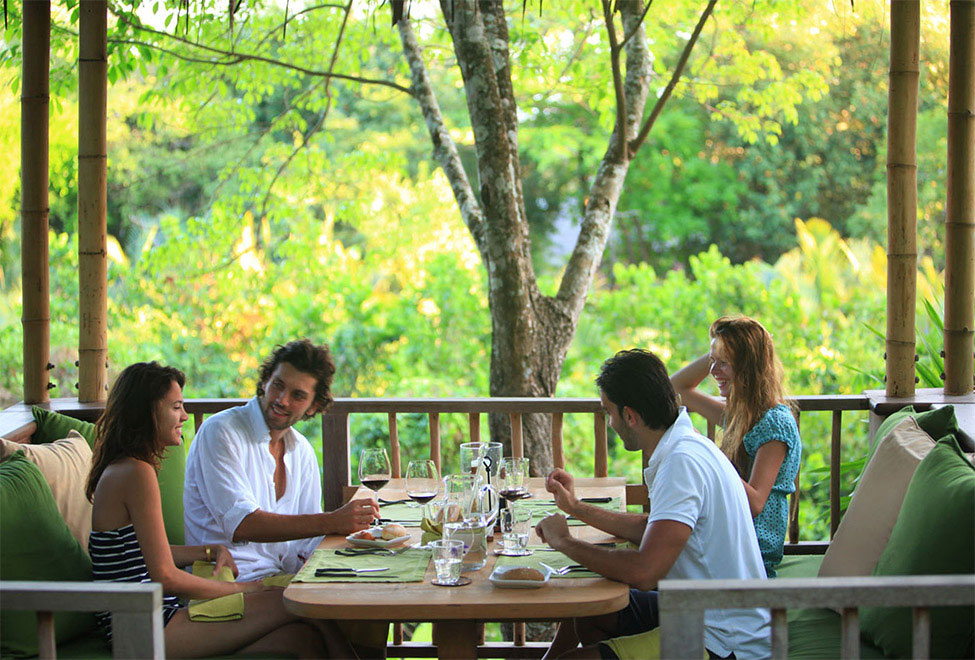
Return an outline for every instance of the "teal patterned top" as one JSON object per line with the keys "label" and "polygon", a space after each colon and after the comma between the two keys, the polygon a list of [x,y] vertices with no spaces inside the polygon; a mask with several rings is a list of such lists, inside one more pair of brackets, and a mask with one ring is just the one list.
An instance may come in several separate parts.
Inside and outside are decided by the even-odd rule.
{"label": "teal patterned top", "polygon": [[782,559],[789,512],[788,495],[795,491],[795,479],[798,473],[802,448],[797,424],[789,407],[780,403],[767,411],[743,438],[744,447],[750,459],[749,472],[759,447],[770,441],[778,441],[787,444],[787,454],[780,468],[764,508],[754,520],[760,551],[769,577],[776,577],[775,567]]}

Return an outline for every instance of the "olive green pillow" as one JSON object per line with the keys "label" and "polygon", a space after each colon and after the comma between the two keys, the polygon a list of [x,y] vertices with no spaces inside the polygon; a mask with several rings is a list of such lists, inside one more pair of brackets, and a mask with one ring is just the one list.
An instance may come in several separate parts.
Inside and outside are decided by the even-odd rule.
{"label": "olive green pillow", "polygon": [[95,427],[93,423],[77,419],[54,411],[46,410],[37,406],[32,406],[32,412],[37,428],[31,440],[32,444],[40,444],[54,441],[68,436],[69,431],[76,430],[85,438],[89,446],[93,446],[95,438]]}
{"label": "olive green pillow", "polygon": [[184,445],[167,447],[162,458],[158,475],[162,509],[165,527],[169,543],[173,545],[184,545],[184,510],[183,497],[186,455]]}
{"label": "olive green pillow", "polygon": [[889,415],[878,428],[868,454],[868,462],[880,441],[886,436],[907,417],[913,417],[920,428],[933,438],[937,439],[950,435],[958,437],[958,425],[953,405],[947,405],[919,413],[912,406],[908,405],[900,410]]}
{"label": "olive green pillow", "polygon": [[[0,580],[55,581],[91,581],[92,572],[89,558],[72,535],[59,512],[50,489],[38,467],[24,456],[23,452],[17,452],[0,465]],[[30,656],[38,654],[36,612],[4,609],[0,613],[0,654]],[[60,642],[69,640],[94,629],[95,620],[92,613],[59,612],[54,615],[56,640]]]}
{"label": "olive green pillow", "polygon": [[[965,458],[954,436],[944,436],[919,464],[909,485],[889,541],[873,572],[877,576],[975,574],[975,467]],[[931,609],[931,658],[969,657],[975,637],[975,607],[943,607]],[[868,607],[861,610],[861,632],[890,657],[910,657],[912,652],[912,616],[910,608]]]}

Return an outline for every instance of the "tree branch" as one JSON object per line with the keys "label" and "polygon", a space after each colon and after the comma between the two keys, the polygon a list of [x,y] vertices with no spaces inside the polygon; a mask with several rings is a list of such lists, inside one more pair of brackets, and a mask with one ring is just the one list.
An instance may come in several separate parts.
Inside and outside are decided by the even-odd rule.
{"label": "tree branch", "polygon": [[[617,128],[610,137],[609,144],[591,185],[578,239],[566,267],[556,299],[562,313],[574,321],[580,314],[607,241],[610,227],[630,162],[629,158],[623,157],[624,149],[617,144],[623,134]],[[642,25],[640,6],[637,2],[623,1],[619,4],[624,29],[635,34],[626,47],[626,73],[624,82],[626,107],[618,111],[617,126],[624,121],[628,132],[634,132],[643,113],[649,88],[649,79],[652,72],[651,59]]]}
{"label": "tree branch", "polygon": [[707,20],[712,12],[717,0],[710,0],[699,19],[694,31],[683,49],[680,58],[664,91],[657,100],[650,114],[644,123],[637,137],[629,146],[629,153],[634,154],[641,147],[679,80],[686,65],[690,55],[700,35]]}
{"label": "tree branch", "polygon": [[620,45],[621,48],[625,47],[637,32],[652,4],[654,0],[648,0],[639,18],[637,26],[632,29],[624,38]]}
{"label": "tree branch", "polygon": [[620,65],[620,56],[621,48],[617,41],[611,0],[602,0],[603,12],[610,44],[611,66],[616,104],[616,130],[618,137],[616,144],[618,151],[617,157],[621,160],[627,159],[628,155],[626,151],[628,141],[625,128],[626,102]]}
{"label": "tree branch", "polygon": [[[303,135],[301,143],[295,147],[285,161],[281,163],[274,176],[269,183],[262,202],[260,218],[265,216],[268,202],[275,184],[282,174],[301,150],[305,148],[312,136],[321,129],[330,110],[332,98],[330,90],[331,76],[325,78],[325,90],[326,104],[315,125]],[[327,71],[331,73],[335,66],[340,46],[342,42],[348,21],[352,0],[344,8],[344,15],[334,46]]]}
{"label": "tree branch", "polygon": [[113,43],[140,45],[155,49],[183,60],[219,66],[231,66],[244,61],[256,61],[291,70],[315,77],[326,77],[366,84],[371,84],[388,87],[407,94],[412,94],[411,90],[391,81],[366,78],[307,68],[279,60],[259,55],[230,51],[199,43],[174,35],[130,22],[125,16],[117,14],[120,20],[137,30],[180,43],[189,47],[218,55],[226,59],[220,60],[198,59],[163,48],[156,44],[125,39],[109,39]]}
{"label": "tree branch", "polygon": [[483,211],[466,173],[455,144],[447,128],[422,56],[422,51],[418,43],[409,18],[403,18],[396,23],[403,47],[404,55],[410,68],[412,93],[422,112],[433,146],[433,156],[445,173],[464,221],[474,239],[483,260],[487,264],[487,238]]}

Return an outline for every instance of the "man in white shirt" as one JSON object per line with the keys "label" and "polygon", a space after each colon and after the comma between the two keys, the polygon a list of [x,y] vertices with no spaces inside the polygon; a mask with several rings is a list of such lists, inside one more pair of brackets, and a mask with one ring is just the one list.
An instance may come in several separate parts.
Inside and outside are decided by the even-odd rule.
{"label": "man in white shirt", "polygon": [[[562,470],[552,471],[546,483],[561,510],[599,529],[631,541],[637,548],[607,548],[580,541],[569,534],[565,516],[556,513],[539,522],[537,532],[549,545],[604,576],[631,585],[630,605],[620,612],[598,617],[576,619],[562,624],[546,657],[601,658],[659,658],[659,623],[656,588],[660,579],[761,579],[766,577],[746,496],[735,468],[712,442],[695,431],[685,409],[679,405],[663,363],[653,353],[634,349],[622,351],[605,362],[596,381],[603,407],[626,449],[651,454],[643,476],[649,489],[650,515],[609,511],[582,502],[575,496],[572,476]],[[711,658],[761,658],[770,656],[769,613],[766,609],[706,610],[704,644]]]}
{"label": "man in white shirt", "polygon": [[306,438],[291,427],[296,422],[321,413],[332,401],[330,388],[335,369],[328,348],[305,339],[278,346],[260,367],[257,396],[243,406],[222,411],[206,419],[196,435],[188,453],[184,493],[184,520],[186,543],[195,545],[222,544],[230,549],[240,573],[239,580],[254,580],[270,575],[296,572],[326,534],[348,534],[368,527],[379,512],[374,499],[356,499],[329,513],[322,512],[321,477],[315,454]]}

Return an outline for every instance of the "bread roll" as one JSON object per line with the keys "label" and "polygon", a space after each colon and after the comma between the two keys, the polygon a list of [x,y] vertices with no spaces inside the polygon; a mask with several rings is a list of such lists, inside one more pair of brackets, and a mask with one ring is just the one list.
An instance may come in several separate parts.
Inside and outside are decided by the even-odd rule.
{"label": "bread roll", "polygon": [[498,575],[498,579],[509,580],[519,580],[544,581],[545,577],[543,573],[536,569],[527,567],[517,567],[508,570]]}
{"label": "bread roll", "polygon": [[408,533],[403,525],[396,523],[388,523],[383,526],[382,533],[382,538],[385,540],[389,540],[406,536]]}

